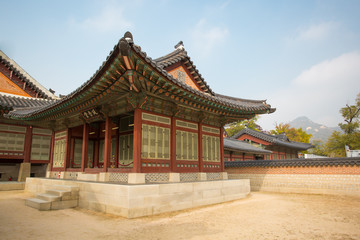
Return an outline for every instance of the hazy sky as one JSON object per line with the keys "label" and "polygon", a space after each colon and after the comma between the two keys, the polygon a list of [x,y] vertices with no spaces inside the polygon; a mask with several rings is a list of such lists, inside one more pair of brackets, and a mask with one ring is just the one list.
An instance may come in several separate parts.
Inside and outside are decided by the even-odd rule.
{"label": "hazy sky", "polygon": [[36,1],[0,0],[1,11],[0,32],[0,49],[24,68],[29,74],[46,87],[56,90],[56,94],[67,94],[73,91],[92,76],[118,41],[126,31],[132,31],[135,42],[153,59],[175,50],[173,46],[182,40],[188,53],[203,76],[213,90],[218,93],[241,98],[258,99],[265,99],[278,111],[269,115],[261,115],[260,124],[266,129],[272,129],[275,123],[288,122],[299,116],[307,116],[314,121],[329,126],[335,126],[342,120],[338,110],[347,103],[353,104],[356,95],[360,90],[360,1],[299,1],[172,1],[168,0],[158,1],[82,1],[78,0],[64,1]]}

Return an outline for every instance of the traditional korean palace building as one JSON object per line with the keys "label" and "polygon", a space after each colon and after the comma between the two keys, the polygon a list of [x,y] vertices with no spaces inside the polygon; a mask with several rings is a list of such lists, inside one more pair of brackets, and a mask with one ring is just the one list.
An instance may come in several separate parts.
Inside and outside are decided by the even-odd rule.
{"label": "traditional korean palace building", "polygon": [[[30,166],[49,164],[49,171],[53,173],[90,173],[94,174],[104,172],[129,173],[165,173],[224,172],[223,127],[226,123],[252,118],[257,114],[271,113],[276,110],[263,100],[248,100],[225,96],[213,92],[197,69],[185,50],[182,42],[175,46],[175,51],[158,59],[152,59],[135,44],[131,33],[127,32],[110,53],[107,58],[91,78],[77,89],[65,97],[59,98],[39,84],[17,64],[1,52],[0,59],[0,162],[5,163],[21,163],[19,180],[28,175]],[[257,137],[260,143],[270,147],[272,142]],[[237,136],[242,139],[250,134]],[[295,155],[295,151],[287,153]],[[256,141],[254,137],[248,139]],[[290,148],[296,150],[300,148]]]}
{"label": "traditional korean palace building", "polygon": [[232,153],[230,159],[230,154],[225,148],[225,157],[232,161],[257,160],[273,160],[290,159],[299,158],[299,152],[304,151],[315,146],[305,143],[290,141],[285,134],[273,135],[267,134],[263,132],[256,131],[248,128],[245,128],[233,136],[232,135],[232,139],[236,139],[250,144],[257,148],[268,152],[259,152],[255,154],[250,154],[245,151],[242,152]]}

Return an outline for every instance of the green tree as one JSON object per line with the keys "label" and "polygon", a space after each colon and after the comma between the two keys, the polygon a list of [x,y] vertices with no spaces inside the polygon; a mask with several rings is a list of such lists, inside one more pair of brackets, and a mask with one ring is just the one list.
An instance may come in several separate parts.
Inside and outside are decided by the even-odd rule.
{"label": "green tree", "polygon": [[326,148],[328,149],[328,155],[332,157],[346,157],[345,149],[345,145],[349,146],[351,150],[352,149],[360,149],[360,134],[359,130],[360,110],[360,93],[356,96],[355,105],[348,105],[347,103],[345,107],[340,109],[340,112],[344,119],[344,123],[338,124],[343,132],[334,131],[328,140],[326,144]]}
{"label": "green tree", "polygon": [[289,139],[289,140],[298,142],[309,143],[312,136],[312,135],[307,133],[300,128],[297,129],[292,127],[288,124],[282,123],[278,123],[280,124],[276,124],[275,129],[270,131],[270,133],[276,135],[284,133]]}
{"label": "green tree", "polygon": [[315,140],[314,142],[313,140],[311,144],[314,145],[314,148],[308,150],[309,152],[309,153],[321,156],[328,156],[328,150],[326,144],[325,144],[320,140]]}
{"label": "green tree", "polygon": [[258,121],[259,117],[257,114],[254,118],[237,122],[231,123],[229,125],[227,129],[226,127],[226,131],[229,136],[230,137],[234,136],[237,133],[246,127],[257,131],[261,131],[262,130],[260,126],[256,123]]}

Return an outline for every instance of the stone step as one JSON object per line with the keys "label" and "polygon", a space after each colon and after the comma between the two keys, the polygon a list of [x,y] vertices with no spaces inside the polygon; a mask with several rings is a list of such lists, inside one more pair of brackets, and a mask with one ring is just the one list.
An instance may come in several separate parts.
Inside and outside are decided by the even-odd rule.
{"label": "stone step", "polygon": [[36,197],[36,198],[52,202],[59,201],[62,199],[60,198],[62,197],[58,196],[52,194],[44,193],[42,194],[38,194]]}
{"label": "stone step", "polygon": [[53,185],[52,184],[51,189],[62,190],[72,192],[79,192],[80,188],[76,186],[60,185]]}
{"label": "stone step", "polygon": [[50,210],[51,206],[51,202],[49,201],[44,200],[36,198],[25,199],[25,205],[39,210],[42,211]]}
{"label": "stone step", "polygon": [[54,189],[50,189],[45,191],[47,192],[45,193],[61,197],[66,196],[71,196],[71,191],[64,190]]}

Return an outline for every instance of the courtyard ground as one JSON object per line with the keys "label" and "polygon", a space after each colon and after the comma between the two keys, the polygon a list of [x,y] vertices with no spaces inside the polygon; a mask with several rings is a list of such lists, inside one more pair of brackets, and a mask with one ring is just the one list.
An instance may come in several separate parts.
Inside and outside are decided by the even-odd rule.
{"label": "courtyard ground", "polygon": [[0,239],[88,239],[184,239],[188,240],[203,239],[321,239],[360,239],[360,198],[323,195],[282,194],[260,193],[252,193],[248,198],[222,204],[154,216],[135,219],[129,219],[95,212],[78,208],[54,211],[39,211],[25,206],[24,202],[30,195],[21,191],[0,191]]}

